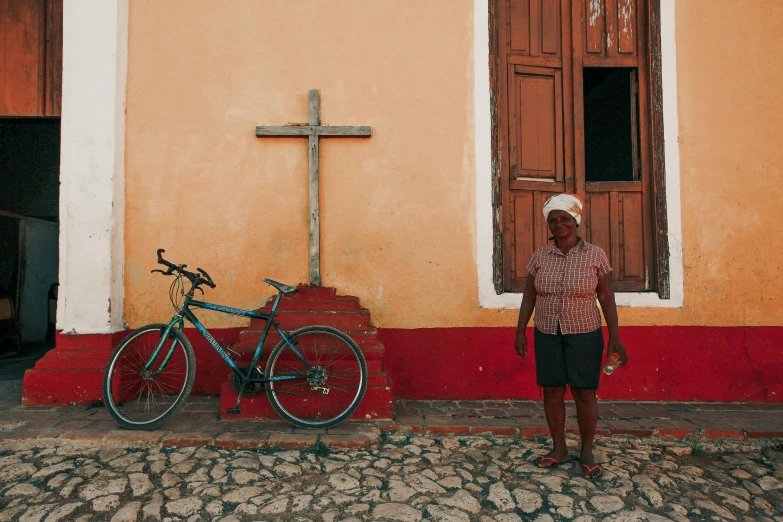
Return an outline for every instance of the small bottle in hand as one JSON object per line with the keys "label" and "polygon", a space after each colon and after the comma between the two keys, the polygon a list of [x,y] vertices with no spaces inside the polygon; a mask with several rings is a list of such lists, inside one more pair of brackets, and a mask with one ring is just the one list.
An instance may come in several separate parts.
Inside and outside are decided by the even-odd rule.
{"label": "small bottle in hand", "polygon": [[603,372],[607,375],[611,375],[614,371],[620,364],[620,356],[614,351],[607,359],[607,363],[603,369]]}

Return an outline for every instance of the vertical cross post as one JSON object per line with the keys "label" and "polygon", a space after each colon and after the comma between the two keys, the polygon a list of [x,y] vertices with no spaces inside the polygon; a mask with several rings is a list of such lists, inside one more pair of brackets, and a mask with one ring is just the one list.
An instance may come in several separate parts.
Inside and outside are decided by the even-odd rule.
{"label": "vertical cross post", "polygon": [[[308,155],[309,163],[309,223],[310,229],[309,260],[310,285],[321,286],[320,259],[320,227],[319,204],[319,136],[314,133],[309,135],[309,151]],[[309,126],[320,126],[320,90],[313,89],[309,91],[308,120]]]}
{"label": "vertical cross post", "polygon": [[319,138],[324,137],[371,137],[371,126],[321,126],[320,105],[320,90],[313,89],[308,92],[308,125],[262,126],[256,126],[256,137],[308,137],[309,189],[309,225],[310,229],[309,260],[309,269],[310,285],[321,286],[320,255],[319,166]]}

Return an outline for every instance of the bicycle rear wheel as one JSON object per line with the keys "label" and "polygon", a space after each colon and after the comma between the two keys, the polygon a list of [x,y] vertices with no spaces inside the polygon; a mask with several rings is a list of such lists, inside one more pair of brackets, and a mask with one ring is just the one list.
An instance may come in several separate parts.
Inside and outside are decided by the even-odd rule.
{"label": "bicycle rear wheel", "polygon": [[271,404],[280,416],[298,427],[313,428],[324,428],[333,426],[349,417],[359,405],[365,393],[367,384],[367,366],[363,355],[356,344],[347,334],[329,326],[308,326],[290,333],[291,339],[308,364],[303,362],[289,345],[283,340],[274,348],[269,357],[265,374],[268,379],[291,376],[290,380],[271,381],[267,383],[266,392]]}
{"label": "bicycle rear wheel", "polygon": [[[119,344],[109,359],[104,375],[103,390],[104,402],[113,418],[125,429],[152,429],[158,426],[170,415],[180,409],[192,389],[195,378],[195,358],[191,344],[182,332],[173,328],[155,359],[145,372],[144,368],[160,342],[167,326],[162,324],[151,324],[133,331]],[[170,359],[162,365],[170,352]]]}

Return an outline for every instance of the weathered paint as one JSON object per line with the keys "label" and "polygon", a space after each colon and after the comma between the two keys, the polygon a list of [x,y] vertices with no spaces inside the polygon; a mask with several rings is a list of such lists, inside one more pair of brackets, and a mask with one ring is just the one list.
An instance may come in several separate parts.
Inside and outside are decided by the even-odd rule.
{"label": "weathered paint", "polygon": [[[487,0],[447,2],[360,2],[232,3],[232,9],[205,1],[132,2],[130,14],[127,132],[123,130],[125,2],[66,3],[64,75],[59,327],[71,332],[109,332],[122,326],[121,309],[132,327],[169,318],[166,278],[150,275],[156,247],[165,247],[173,260],[207,268],[219,285],[208,299],[244,308],[259,306],[270,292],[259,283],[262,275],[292,283],[307,279],[307,166],[304,143],[254,138],[255,125],[296,123],[307,110],[306,89],[321,88],[325,104],[324,124],[373,125],[374,138],[323,144],[323,282],[360,297],[385,336],[390,368],[399,396],[474,396],[509,396],[509,388],[470,388],[473,371],[520,372],[529,388],[531,369],[520,369],[510,345],[520,296],[502,296],[499,309],[487,308],[494,292],[491,283],[490,128],[487,59]],[[783,309],[777,302],[783,294],[774,225],[781,194],[778,152],[783,144],[776,86],[781,84],[783,51],[774,41],[783,5],[715,0],[706,11],[694,2],[661,1],[668,210],[673,298],[664,304],[653,294],[619,295],[621,334],[636,363],[603,389],[626,383],[613,397],[719,400],[779,400],[781,329],[756,327],[781,324]],[[38,390],[49,401],[86,397],[87,378],[98,394],[103,367],[117,336],[59,336],[58,348],[25,376],[25,392]],[[207,344],[198,356],[201,369],[220,371]],[[207,326],[241,327],[243,319],[215,320],[204,315]],[[205,375],[199,391],[212,392],[221,374]],[[432,363],[454,371],[432,381]],[[123,200],[123,164],[127,185]]]}
{"label": "weathered paint", "polygon": [[[318,85],[331,101],[324,114],[325,122],[369,123],[379,128],[369,147],[338,144],[324,146],[324,281],[361,297],[381,327],[512,325],[519,296],[504,296],[494,305],[483,264],[492,251],[473,217],[483,212],[482,177],[487,175],[488,111],[485,58],[479,54],[486,43],[486,0],[464,1],[448,10],[413,2],[408,10],[379,5],[278,5],[262,11],[252,3],[234,10],[189,9],[185,2],[133,3],[128,118],[127,256],[122,256],[121,229],[111,233],[111,248],[105,237],[89,238],[91,206],[71,204],[70,171],[86,177],[91,168],[69,167],[69,161],[89,161],[64,128],[63,255],[60,327],[93,332],[118,327],[119,317],[108,318],[109,297],[115,313],[122,298],[114,284],[123,278],[106,276],[125,259],[127,321],[134,326],[166,314],[165,281],[149,275],[155,247],[168,246],[178,259],[213,269],[220,286],[213,297],[239,306],[257,306],[268,293],[257,282],[263,274],[292,282],[305,281],[307,252],[304,144],[259,142],[251,137],[256,123],[287,123],[305,111],[305,89]],[[781,51],[750,34],[772,34],[765,11],[752,4],[742,7],[742,16],[718,16],[740,8],[727,1],[715,2],[709,16],[715,23],[701,24],[695,6],[677,5],[677,38],[686,44],[674,48],[674,1],[662,1],[667,179],[673,298],[664,304],[653,295],[619,295],[622,324],[779,324],[780,310],[770,303],[781,291],[773,266],[754,266],[760,236],[747,226],[762,212],[770,212],[765,198],[754,198],[755,212],[735,203],[738,194],[775,194],[777,184],[765,182],[777,173],[772,144],[781,139],[771,126],[768,87],[777,83],[777,70],[754,63]],[[741,58],[736,51],[698,62],[691,51],[722,27],[757,51]],[[745,112],[730,111],[693,71],[721,78],[718,83],[736,93],[750,84],[760,94]],[[321,46],[295,47],[259,59],[246,49],[270,49],[289,37],[319,34]],[[112,83],[85,82],[103,90],[88,103],[111,96],[116,102],[122,68],[111,62]],[[72,15],[79,7],[67,7],[66,39],[85,34]],[[359,31],[350,37],[327,23],[329,19],[350,21]],[[106,117],[113,111],[79,111],[71,100],[71,118]],[[735,183],[733,173],[749,168],[760,174]],[[679,171],[682,175],[683,219],[678,216]],[[109,230],[124,207],[118,193]],[[75,82],[77,65],[66,58],[66,73]],[[700,216],[706,213],[722,232],[718,237]],[[680,306],[680,310],[638,309],[642,306]],[[773,129],[761,139],[750,139],[759,128]],[[379,56],[392,57],[401,68],[389,67]],[[678,103],[688,106],[682,119],[677,118]],[[119,134],[112,130],[109,141],[112,152]],[[68,304],[78,284],[78,305]],[[686,61],[676,77],[675,58]],[[681,238],[691,238],[680,258]],[[509,310],[487,310],[487,306],[511,306]],[[107,169],[120,174],[122,161]],[[81,127],[99,128],[83,119]]]}
{"label": "weathered paint", "polygon": [[123,311],[124,221],[125,101],[128,12],[127,0],[107,2],[94,0],[90,2],[64,2],[62,124],[60,193],[59,288],[57,327],[65,332],[82,334],[112,332],[124,328]]}
{"label": "weathered paint", "polygon": [[[302,2],[261,7],[249,2],[229,11],[206,4],[134,2],[131,7],[130,81],[128,94],[126,316],[132,326],[166,314],[165,280],[149,276],[155,247],[166,246],[174,258],[208,268],[220,285],[210,298],[243,307],[257,306],[268,292],[256,282],[265,274],[294,284],[307,278],[306,166],[303,145],[252,138],[254,125],[295,123],[306,110],[306,88],[322,89],[325,123],[370,124],[376,132],[369,142],[352,144],[345,140],[323,145],[323,282],[360,297],[379,326],[400,328],[514,325],[519,296],[495,297],[485,260],[491,256],[491,211],[489,199],[489,105],[486,66],[486,0],[460,1],[449,7],[412,1],[407,5]],[[781,190],[769,181],[776,173],[775,144],[780,142],[771,99],[779,72],[763,65],[782,52],[759,35],[774,35],[765,9],[751,2],[740,9],[727,0],[713,2],[706,25],[697,6],[662,1],[662,37],[668,209],[673,298],[663,301],[653,294],[618,295],[622,325],[673,324],[748,325],[780,324],[781,312],[773,300],[782,293],[775,266],[758,264],[762,234],[752,228]],[[751,46],[755,52],[706,53],[710,60],[699,60],[692,51],[715,39],[720,34],[721,48]],[[721,101],[728,90],[738,97],[749,87],[757,100],[740,113]],[[288,45],[317,35],[319,46]],[[736,182],[736,173],[749,169],[756,174]],[[354,30],[347,34],[341,29],[348,22]],[[209,325],[231,326],[230,320]]]}
{"label": "weathered paint", "polygon": [[598,20],[601,15],[601,0],[591,0],[588,2],[589,12],[588,14],[589,18],[589,26],[595,27]]}

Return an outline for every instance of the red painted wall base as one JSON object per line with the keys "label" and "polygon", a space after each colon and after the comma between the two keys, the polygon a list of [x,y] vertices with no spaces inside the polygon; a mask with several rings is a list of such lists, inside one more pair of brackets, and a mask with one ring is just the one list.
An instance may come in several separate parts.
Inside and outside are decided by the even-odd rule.
{"label": "red painted wall base", "polygon": [[[74,404],[88,404],[97,400],[102,400],[102,382],[105,366],[114,348],[129,332],[125,331],[112,334],[65,335],[58,331],[56,338],[56,346],[37,362],[34,368],[27,371],[24,376],[22,404],[27,406],[40,405],[53,405],[62,406]],[[228,371],[224,363],[198,332],[188,328],[185,332],[193,346],[197,361],[197,375],[192,393],[215,395],[220,394],[220,386],[225,379]],[[240,328],[210,330],[217,340],[224,344],[232,344],[239,338]]]}
{"label": "red painted wall base", "polygon": [[[622,340],[630,355],[630,364],[608,377],[603,375],[598,395],[603,399],[656,401],[782,402],[783,398],[783,327],[652,327],[621,327]],[[514,328],[435,328],[431,329],[379,329],[379,337],[385,346],[384,364],[391,380],[394,399],[539,399],[541,395],[535,383],[535,366],[532,346],[527,360],[520,359],[513,350]],[[128,332],[114,334],[73,336],[58,334],[55,348],[24,374],[23,405],[53,405],[86,404],[101,398],[101,383],[104,367],[113,348]],[[187,330],[197,356],[197,376],[193,393],[218,395],[227,375],[226,367],[201,337],[192,330]],[[212,330],[219,341],[230,344],[238,338],[241,328]]]}
{"label": "red painted wall base", "polygon": [[[621,339],[629,355],[629,365],[618,369],[610,376],[602,375],[598,396],[603,399],[653,401],[760,402],[783,402],[783,327],[708,327],[652,326],[648,327],[621,327]],[[536,384],[532,328],[528,330],[529,352],[526,361],[516,355],[513,346],[516,328],[436,328],[411,330],[382,329],[379,336],[387,348],[384,362],[392,382],[395,399],[541,399],[541,394]]]}

